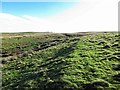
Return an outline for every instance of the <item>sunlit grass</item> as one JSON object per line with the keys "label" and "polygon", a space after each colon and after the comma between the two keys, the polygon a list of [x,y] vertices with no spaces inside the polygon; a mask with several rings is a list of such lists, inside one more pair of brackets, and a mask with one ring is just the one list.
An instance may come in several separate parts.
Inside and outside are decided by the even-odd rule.
{"label": "sunlit grass", "polygon": [[[19,41],[17,38],[10,38],[12,39],[7,38],[3,39],[3,46],[2,48],[4,52],[3,55],[7,54],[9,55],[2,58],[3,68],[3,77],[2,81],[3,89],[14,88],[42,88],[40,89],[51,88],[61,89],[65,88],[89,90],[118,90],[120,86],[120,79],[119,58],[120,56],[118,50],[120,49],[119,42],[119,37],[118,33],[111,32],[109,33],[96,33],[82,36],[76,35],[68,36],[60,34],[53,34],[46,36],[43,35],[42,38],[37,36],[38,37],[21,37]],[[16,46],[20,46],[19,47],[20,54],[10,49],[13,44],[12,48],[16,51]],[[13,58],[7,58],[10,54]],[[27,47],[22,47],[23,45],[27,45]],[[12,42],[8,42],[9,39]],[[19,44],[14,44],[17,43]],[[16,54],[11,54],[14,53]]]}

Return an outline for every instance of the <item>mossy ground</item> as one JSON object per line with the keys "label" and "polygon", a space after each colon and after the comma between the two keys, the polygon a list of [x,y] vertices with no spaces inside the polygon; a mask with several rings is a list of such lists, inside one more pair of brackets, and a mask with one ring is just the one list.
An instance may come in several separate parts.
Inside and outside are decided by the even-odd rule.
{"label": "mossy ground", "polygon": [[[45,35],[42,34],[30,36],[25,37],[25,36],[20,37],[6,38],[2,38],[2,46],[1,51],[2,49],[1,55],[4,57],[1,59],[2,65],[2,89],[6,89],[4,90],[15,88],[32,88],[32,89],[36,88],[43,89],[43,90],[48,88],[61,89],[66,89],[93,90],[119,90],[120,88],[120,61],[119,63],[120,58],[120,54],[119,49],[120,51],[119,37],[120,37],[119,33],[115,32],[110,32],[106,33],[97,33],[81,35],[69,34],[50,34],[45,33]],[[28,33],[31,34],[33,33]]]}

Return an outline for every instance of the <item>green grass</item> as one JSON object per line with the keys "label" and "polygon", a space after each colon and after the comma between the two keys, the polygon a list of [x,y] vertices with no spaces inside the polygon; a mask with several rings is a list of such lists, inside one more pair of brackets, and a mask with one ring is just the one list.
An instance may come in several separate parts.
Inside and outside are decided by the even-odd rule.
{"label": "green grass", "polygon": [[[3,38],[2,41],[2,50],[5,52],[1,55],[5,57],[3,57],[2,60],[3,65],[2,72],[2,89],[7,90],[5,89],[20,88],[32,88],[32,89],[36,88],[43,89],[43,90],[48,88],[59,89],[66,89],[93,90],[119,90],[120,86],[120,68],[119,70],[120,65],[119,61],[120,56],[119,49],[120,49],[119,42],[119,34],[116,32],[109,32],[107,33],[92,33],[83,35],[69,34],[70,35],[62,34],[50,34],[42,35],[41,37],[41,34],[36,36],[22,37],[19,39],[15,38],[17,37],[11,38]],[[20,53],[17,53],[17,46],[19,46],[19,49]],[[27,45],[27,48],[22,46]],[[7,53],[7,56],[3,55]],[[16,54],[11,54],[11,53],[15,53]],[[13,50],[11,48],[12,46]],[[8,53],[9,50],[9,55]]]}

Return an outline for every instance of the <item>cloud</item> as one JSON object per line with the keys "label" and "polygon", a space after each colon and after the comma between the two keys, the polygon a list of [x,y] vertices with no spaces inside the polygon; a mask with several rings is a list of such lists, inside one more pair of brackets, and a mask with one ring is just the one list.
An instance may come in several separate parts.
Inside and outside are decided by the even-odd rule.
{"label": "cloud", "polygon": [[118,0],[103,0],[105,1],[101,0],[81,0],[76,7],[72,8],[67,11],[65,11],[65,12],[55,16],[51,17],[50,19],[52,22],[55,29],[55,33],[56,31],[59,32],[78,32],[95,31],[117,31],[118,29],[117,23],[118,17],[118,10],[117,3],[118,5]]}
{"label": "cloud", "polygon": [[44,32],[51,31],[52,30],[52,26],[51,26],[45,23],[48,21],[42,20],[43,21],[39,20],[37,21],[35,18],[27,16],[26,17],[22,16],[24,17],[18,17],[13,15],[2,13],[0,13],[0,28],[2,28],[0,32],[32,32],[30,31],[34,32],[32,31],[37,32]]}
{"label": "cloud", "polygon": [[72,8],[68,9],[65,11],[57,15],[52,16],[45,19],[43,19],[26,15],[24,15],[21,17],[14,16],[9,14],[1,13],[0,16],[0,28],[2,28],[2,31],[0,31],[1,32],[22,32],[27,32],[31,31],[38,32],[44,32],[48,31],[53,32],[74,32],[81,32],[98,31],[118,31],[118,0],[80,0],[80,1],[77,5]]}

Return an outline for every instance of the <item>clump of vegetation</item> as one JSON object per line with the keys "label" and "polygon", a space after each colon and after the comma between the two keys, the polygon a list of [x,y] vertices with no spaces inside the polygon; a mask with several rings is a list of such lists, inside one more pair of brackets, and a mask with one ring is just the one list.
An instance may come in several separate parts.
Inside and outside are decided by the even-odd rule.
{"label": "clump of vegetation", "polygon": [[104,90],[109,88],[110,90],[108,82],[102,81],[95,81],[89,84],[85,87],[85,90]]}
{"label": "clump of vegetation", "polygon": [[[68,34],[64,34],[42,33],[23,33],[18,35],[21,37],[17,37],[16,38],[17,34],[12,34],[16,36],[10,38],[6,37],[2,38],[2,46],[4,46],[0,49],[2,50],[1,55],[2,56],[1,61],[3,66],[2,71],[2,88],[3,90],[16,88],[30,89],[29,88],[44,90],[45,89],[58,89],[63,90],[61,89],[84,90],[119,90],[120,84],[120,73],[119,56],[120,58],[119,51],[120,47],[119,46],[119,34],[116,32],[109,32],[105,33],[90,33]],[[7,34],[7,36],[13,35],[11,34]]]}

